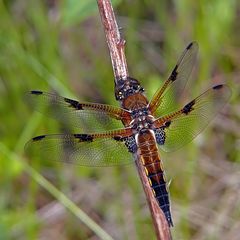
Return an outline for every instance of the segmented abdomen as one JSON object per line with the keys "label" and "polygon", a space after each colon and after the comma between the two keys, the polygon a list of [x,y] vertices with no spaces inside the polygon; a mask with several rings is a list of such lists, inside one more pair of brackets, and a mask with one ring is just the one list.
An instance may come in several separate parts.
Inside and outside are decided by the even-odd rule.
{"label": "segmented abdomen", "polygon": [[137,143],[140,150],[141,159],[142,163],[145,168],[146,174],[148,178],[155,197],[160,207],[164,213],[169,225],[169,226],[173,226],[170,209],[169,196],[164,175],[164,173],[162,165],[158,151],[155,139],[153,134],[154,134],[152,130],[147,130],[142,133],[139,133],[137,137]]}

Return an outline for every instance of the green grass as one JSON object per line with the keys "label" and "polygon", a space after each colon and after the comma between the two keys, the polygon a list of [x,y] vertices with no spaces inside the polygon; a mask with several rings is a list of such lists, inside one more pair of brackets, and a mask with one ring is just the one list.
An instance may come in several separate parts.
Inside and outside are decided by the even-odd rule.
{"label": "green grass", "polygon": [[[0,1],[0,120],[0,239],[50,239],[97,239],[154,239],[154,231],[143,191],[134,165],[114,168],[89,168],[45,162],[37,152],[31,156],[24,156],[24,145],[31,137],[42,134],[60,132],[60,127],[58,123],[34,111],[24,101],[24,94],[29,90],[36,89],[48,91],[55,91],[64,96],[86,101],[106,103],[115,105],[113,76],[107,47],[95,1],[62,1],[53,6],[47,1]],[[127,41],[126,53],[131,76],[139,79],[146,91],[149,98],[168,75],[182,51],[190,41],[195,40],[199,43],[200,49],[198,63],[192,75],[191,95],[196,96],[209,87],[218,82],[226,82],[232,89],[232,99],[222,112],[196,140],[179,151],[169,154],[161,153],[168,179],[172,179],[170,187],[172,211],[175,226],[172,230],[174,239],[239,239],[240,210],[239,187],[240,157],[239,146],[240,130],[239,121],[240,117],[239,100],[240,45],[239,14],[240,4],[236,1],[160,1],[150,0],[122,1],[115,1],[115,10],[122,33]]]}

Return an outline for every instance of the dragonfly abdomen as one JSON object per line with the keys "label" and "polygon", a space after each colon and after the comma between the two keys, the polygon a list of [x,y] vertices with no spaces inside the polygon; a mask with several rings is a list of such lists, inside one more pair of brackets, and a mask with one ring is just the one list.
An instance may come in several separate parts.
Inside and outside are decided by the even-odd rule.
{"label": "dragonfly abdomen", "polygon": [[169,226],[173,226],[173,224],[171,216],[170,207],[169,196],[167,188],[166,183],[164,176],[164,172],[161,170],[154,172],[149,173],[149,166],[145,166],[145,167],[147,170],[147,176],[149,179],[149,181],[155,197],[166,218],[168,222]]}
{"label": "dragonfly abdomen", "polygon": [[151,130],[144,131],[146,132],[138,134],[137,140],[138,146],[140,150],[140,158],[143,165],[154,195],[168,222],[169,226],[173,226],[170,209],[169,195],[168,192],[164,175],[163,167],[161,162],[156,143],[154,136]]}

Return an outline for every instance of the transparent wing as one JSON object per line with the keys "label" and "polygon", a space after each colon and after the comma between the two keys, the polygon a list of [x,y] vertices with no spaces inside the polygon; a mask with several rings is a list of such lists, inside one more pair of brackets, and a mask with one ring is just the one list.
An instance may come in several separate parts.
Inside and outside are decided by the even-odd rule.
{"label": "transparent wing", "polygon": [[161,148],[165,151],[172,151],[177,149],[188,143],[194,139],[208,124],[221,109],[224,105],[229,99],[231,95],[231,89],[226,85],[218,85],[208,90],[187,104],[180,110],[176,112],[170,114],[158,119],[154,123],[155,127],[157,128],[156,133],[156,138]]}
{"label": "transparent wing", "polygon": [[132,133],[130,129],[123,129],[110,132],[103,133],[97,134],[62,134],[44,135],[36,137],[31,140],[26,144],[25,149],[26,153],[35,153],[40,154],[40,156],[49,161],[57,161],[61,162],[77,164],[78,165],[94,167],[99,166],[110,166],[128,164],[134,161],[130,151],[127,147],[127,141]]}
{"label": "transparent wing", "polygon": [[162,116],[173,111],[176,107],[176,103],[182,94],[187,82],[196,60],[197,55],[198,51],[198,46],[197,42],[191,42],[187,47],[182,54],[172,72],[169,77],[165,82],[162,87],[157,90],[150,102],[149,106],[152,113],[156,116]]}
{"label": "transparent wing", "polygon": [[52,94],[40,91],[30,91],[27,95],[27,100],[36,107],[39,111],[44,113],[56,119],[66,125],[72,126],[76,128],[80,128],[83,132],[100,131],[108,130],[114,128],[120,128],[123,126],[122,121],[125,122],[130,118],[129,112],[121,108],[103,104],[91,103],[81,103],[77,101]]}

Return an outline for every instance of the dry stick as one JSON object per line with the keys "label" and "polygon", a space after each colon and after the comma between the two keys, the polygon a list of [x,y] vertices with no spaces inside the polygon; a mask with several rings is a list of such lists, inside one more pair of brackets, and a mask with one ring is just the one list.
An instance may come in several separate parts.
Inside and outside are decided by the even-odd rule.
{"label": "dry stick", "polygon": [[129,76],[127,66],[124,50],[125,40],[121,38],[120,34],[115,17],[111,3],[109,0],[98,0],[98,5],[101,18],[105,33],[107,42],[109,48],[112,64],[115,80],[116,81],[119,79],[125,79]]}
{"label": "dry stick", "polygon": [[[127,66],[125,54],[124,52],[125,40],[121,38],[119,30],[110,0],[97,0],[100,14],[106,37],[110,53],[113,69],[116,84],[118,79],[125,79],[129,76]],[[171,240],[171,235],[169,227],[164,214],[160,208],[154,196],[143,166],[140,160],[136,154],[134,156],[136,163],[139,175],[141,179],[151,213],[154,224],[156,235],[158,240]]]}

